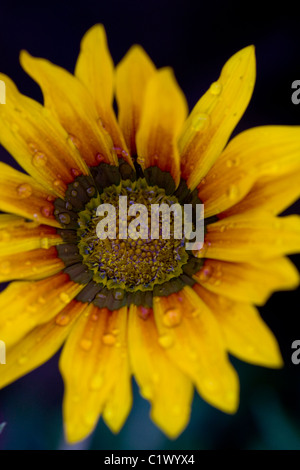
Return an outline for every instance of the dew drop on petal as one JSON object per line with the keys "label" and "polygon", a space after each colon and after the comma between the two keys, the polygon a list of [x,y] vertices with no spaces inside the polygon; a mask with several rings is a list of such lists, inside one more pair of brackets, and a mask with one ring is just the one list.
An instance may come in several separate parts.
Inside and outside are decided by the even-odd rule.
{"label": "dew drop on petal", "polygon": [[182,316],[181,311],[177,308],[171,308],[167,310],[166,311],[163,316],[163,324],[168,327],[173,327],[178,326],[181,322]]}
{"label": "dew drop on petal", "polygon": [[19,185],[17,188],[17,194],[19,197],[19,198],[23,199],[27,198],[31,196],[33,192],[32,187],[27,183],[26,183]]}
{"label": "dew drop on petal", "polygon": [[98,153],[97,153],[96,157],[96,161],[99,163],[104,162],[105,160],[105,158],[102,154]]}
{"label": "dew drop on petal", "polygon": [[196,114],[192,120],[192,129],[197,132],[201,130],[202,130],[206,129],[209,123],[209,115],[204,113],[198,113],[200,114]]}
{"label": "dew drop on petal", "polygon": [[149,318],[151,312],[151,308],[143,307],[143,306],[138,308],[138,315],[141,319],[146,320]]}
{"label": "dew drop on petal", "polygon": [[63,224],[69,224],[71,220],[71,218],[69,214],[67,213],[60,213],[58,217],[60,222]]}
{"label": "dew drop on petal", "polygon": [[65,292],[61,292],[59,295],[60,300],[64,303],[66,304],[70,302],[70,296]]}
{"label": "dew drop on petal", "polygon": [[44,206],[41,208],[41,212],[44,217],[48,217],[47,218],[51,216],[53,211],[53,207],[51,206]]}
{"label": "dew drop on petal", "polygon": [[158,341],[161,346],[166,349],[171,347],[174,343],[172,336],[167,335],[163,335],[158,338]]}
{"label": "dew drop on petal", "polygon": [[11,263],[8,261],[2,261],[4,262],[0,263],[0,272],[3,274],[9,274],[11,271]]}
{"label": "dew drop on petal", "polygon": [[209,90],[211,94],[216,96],[220,94],[222,90],[222,86],[219,82],[215,81],[217,82],[213,82],[210,87]]}
{"label": "dew drop on petal", "polygon": [[44,153],[40,152],[36,152],[32,158],[32,163],[37,167],[43,167],[46,165],[47,161],[47,157]]}
{"label": "dew drop on petal", "polygon": [[199,280],[203,282],[205,282],[209,280],[211,278],[212,274],[213,271],[212,266],[208,265],[202,268],[198,276]]}
{"label": "dew drop on petal", "polygon": [[40,247],[44,249],[48,249],[49,247],[49,239],[45,237],[43,237],[42,239],[41,237],[40,243]]}
{"label": "dew drop on petal", "polygon": [[80,341],[80,346],[83,350],[88,351],[91,349],[92,345],[92,341],[90,339],[84,338]]}
{"label": "dew drop on petal", "polygon": [[71,168],[70,173],[71,171],[71,175],[75,178],[80,175],[80,171],[79,170],[75,168]]}
{"label": "dew drop on petal", "polygon": [[23,355],[19,357],[17,362],[18,362],[19,365],[23,365],[24,364],[28,361],[28,357],[24,355]]}
{"label": "dew drop on petal", "polygon": [[90,383],[90,389],[92,390],[96,390],[100,389],[103,384],[104,380],[102,375],[98,374],[92,378],[92,379]]}
{"label": "dew drop on petal", "polygon": [[108,346],[112,346],[114,345],[116,341],[116,337],[113,334],[109,333],[103,335],[102,340],[103,344],[104,344]]}
{"label": "dew drop on petal", "polygon": [[55,320],[56,324],[60,326],[64,326],[68,325],[70,321],[70,317],[67,315],[63,313],[59,313],[61,314],[58,314]]}
{"label": "dew drop on petal", "polygon": [[237,186],[233,184],[229,185],[229,187],[227,191],[227,196],[228,194],[229,199],[236,199],[239,193],[239,191]]}

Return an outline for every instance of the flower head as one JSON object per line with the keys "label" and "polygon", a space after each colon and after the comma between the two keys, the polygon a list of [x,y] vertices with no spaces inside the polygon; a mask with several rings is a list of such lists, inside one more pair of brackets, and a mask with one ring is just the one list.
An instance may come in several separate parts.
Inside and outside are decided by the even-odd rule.
{"label": "flower head", "polygon": [[[5,386],[46,361],[63,345],[60,368],[65,384],[64,419],[67,439],[72,443],[84,438],[94,429],[100,415],[115,433],[121,428],[131,408],[131,375],[135,377],[143,397],[150,401],[152,419],[169,437],[176,437],[188,423],[194,387],[207,402],[225,412],[233,413],[237,410],[239,397],[238,377],[228,358],[229,353],[249,362],[270,367],[281,367],[282,361],[276,340],[263,322],[255,305],[263,305],[274,290],[295,288],[299,283],[299,274],[286,255],[300,251],[300,222],[298,216],[278,217],[280,213],[298,198],[300,169],[300,126],[267,126],[250,129],[227,141],[250,101],[255,81],[255,59],[253,46],[244,48],[229,59],[219,76],[189,114],[187,104],[170,68],[157,70],[141,46],[133,46],[115,70],[107,45],[104,27],[96,24],[83,38],[74,75],[48,61],[31,57],[27,52],[21,52],[21,65],[38,83],[43,91],[44,106],[21,94],[7,76],[0,75],[6,86],[6,104],[0,105],[0,141],[28,174],[20,172],[2,162],[0,166],[0,228],[0,281],[13,281],[0,295],[0,338],[7,346],[7,363],[1,367],[0,385]],[[175,209],[189,205],[194,215],[198,205],[204,204],[204,244],[194,249],[186,249],[186,235],[164,237],[161,219],[158,224],[158,236],[154,238],[146,220],[139,224],[144,236],[135,237],[132,205],[149,208],[156,204]],[[103,227],[108,209],[101,214],[98,207],[112,207],[115,235],[99,237],[99,228]],[[176,219],[173,211],[169,226],[175,230]],[[118,110],[117,118],[113,106],[115,92]]]}

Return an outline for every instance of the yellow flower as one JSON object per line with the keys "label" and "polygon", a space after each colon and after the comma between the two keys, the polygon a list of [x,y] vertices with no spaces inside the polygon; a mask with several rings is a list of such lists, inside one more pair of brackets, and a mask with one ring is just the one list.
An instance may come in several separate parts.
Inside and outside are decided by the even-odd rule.
{"label": "yellow flower", "polygon": [[[277,217],[298,198],[300,189],[300,127],[284,126],[257,127],[241,133],[227,143],[250,100],[255,80],[255,59],[253,46],[244,48],[227,61],[218,80],[213,83],[188,116],[187,104],[170,68],[157,69],[141,47],[133,46],[115,70],[108,49],[103,25],[96,25],[84,36],[74,75],[47,61],[22,52],[21,65],[40,84],[44,97],[44,106],[21,94],[9,78],[0,74],[6,86],[6,104],[0,105],[0,141],[28,174],[22,173],[3,163],[0,167],[0,209],[7,213],[0,215],[0,278],[2,282],[12,281],[0,296],[0,338],[7,346],[7,365],[1,365],[0,386],[5,386],[49,359],[64,344],[59,366],[66,386],[63,408],[66,438],[75,443],[91,433],[101,414],[112,432],[120,430],[132,406],[131,375],[136,379],[142,395],[151,402],[151,418],[170,437],[176,437],[188,423],[194,387],[208,403],[228,413],[237,411],[239,396],[238,377],[228,358],[228,353],[251,363],[271,367],[283,366],[278,344],[254,305],[263,305],[274,290],[295,288],[299,283],[299,274],[286,255],[300,251],[300,221],[298,216]],[[95,237],[95,208],[99,201],[114,201],[121,193],[133,201],[205,204],[205,242],[198,252],[189,252],[171,240],[129,240],[104,242]],[[118,119],[113,110],[114,91],[118,108]]]}

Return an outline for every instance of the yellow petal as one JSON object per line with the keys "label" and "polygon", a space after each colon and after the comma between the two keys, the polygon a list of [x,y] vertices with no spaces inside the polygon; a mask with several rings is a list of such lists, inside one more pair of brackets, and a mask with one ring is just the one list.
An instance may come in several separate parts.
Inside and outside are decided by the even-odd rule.
{"label": "yellow petal", "polygon": [[274,215],[280,214],[282,212],[295,202],[297,201],[300,195],[300,151],[299,154],[299,163],[292,169],[285,173],[281,172],[278,174],[264,176],[257,180],[247,195],[238,203],[220,215],[224,217],[236,214],[240,214],[245,212],[254,210],[259,211],[265,211]]}
{"label": "yellow petal", "polygon": [[53,64],[46,60],[32,57],[27,52],[22,51],[20,59],[22,65],[25,70],[40,86],[43,92],[45,105],[59,121],[70,136],[70,140],[78,149],[89,166],[95,166],[101,161],[117,164],[117,159],[110,136],[103,128],[99,119],[95,106],[91,97],[84,85],[75,77],[65,70]]}
{"label": "yellow petal", "polygon": [[17,161],[20,165],[52,194],[63,197],[66,189],[66,184],[74,180],[74,170],[83,174],[89,174],[88,169],[79,153],[68,139],[68,135],[51,113],[40,104],[18,92],[17,88],[9,78],[0,73],[0,79],[6,83],[6,104],[0,107],[0,142]]}
{"label": "yellow petal", "polygon": [[156,297],[154,304],[155,317],[160,337],[159,341],[172,361],[194,382],[200,395],[209,403],[225,412],[232,413],[237,410],[239,398],[239,384],[237,374],[228,359],[220,328],[216,320],[208,308],[190,287],[185,287],[181,292],[165,297]]}
{"label": "yellow petal", "polygon": [[54,207],[53,203],[54,197],[50,195],[47,191],[31,177],[12,168],[4,163],[0,162],[0,210],[17,214],[26,218],[55,227],[60,227],[60,225],[53,216]]}
{"label": "yellow petal", "polygon": [[[295,180],[291,179],[291,188],[288,192],[288,198],[285,197],[287,182],[280,187],[280,178],[290,172],[299,171],[300,159],[300,126],[264,126],[247,130],[233,138],[210,171],[198,187],[198,194],[205,207],[205,213],[207,217],[223,212],[241,201],[250,190],[256,181],[260,184],[268,183],[272,185],[274,180],[275,185],[279,183],[278,190],[283,189],[282,200],[278,208],[284,207],[287,202],[291,201],[297,193]],[[273,191],[266,186],[265,193],[261,193],[262,197],[272,197]],[[276,204],[278,198],[272,203]],[[261,199],[256,202],[261,203]]]}
{"label": "yellow petal", "polygon": [[66,325],[61,325],[57,323],[55,317],[48,322],[38,326],[31,331],[19,342],[7,350],[6,359],[6,365],[1,369],[0,380],[0,388],[5,386],[39,366],[45,362],[57,352],[63,343],[78,316],[83,312],[87,304],[83,304],[72,300],[63,310],[60,315],[71,319]]}
{"label": "yellow petal", "polygon": [[204,257],[227,261],[246,262],[250,262],[263,259],[268,259],[283,255],[296,253],[300,251],[300,216],[274,217],[262,213],[250,212],[243,214],[229,217],[207,226],[207,231],[202,249],[194,253],[199,257]]}
{"label": "yellow petal", "polygon": [[[43,280],[30,282],[24,281],[12,282],[0,295],[0,323],[1,339],[5,342],[7,347],[16,343],[31,330],[38,325],[46,322],[62,311],[67,304],[79,293],[83,286],[70,281],[67,274],[61,273]],[[60,320],[62,324],[68,323],[69,319],[64,317]]]}
{"label": "yellow petal", "polygon": [[206,175],[217,159],[225,146],[232,132],[242,116],[250,100],[253,90],[255,79],[255,55],[253,45],[239,51],[229,59],[223,68],[218,81],[213,83],[209,89],[197,103],[186,122],[179,142],[180,150],[182,175],[191,189],[195,188]]}
{"label": "yellow petal", "polygon": [[199,272],[193,276],[198,283],[210,291],[237,301],[244,302],[254,303],[258,305],[263,305],[272,293],[277,290],[294,289],[299,285],[300,278],[297,270],[288,258],[276,258],[264,262],[252,264],[248,263],[235,263],[210,259],[206,259],[203,266]]}
{"label": "yellow petal", "polygon": [[167,356],[165,351],[159,343],[159,339],[157,330],[152,313],[146,320],[141,318],[139,314],[139,307],[132,305],[130,309],[129,326],[129,344],[131,364],[134,375],[140,387],[141,394],[151,402],[151,416],[153,420],[169,437],[174,438],[185,428],[189,420],[193,389],[191,380],[182,373],[170,360]]}
{"label": "yellow petal", "polygon": [[177,186],[179,184],[180,176],[180,169],[179,154],[177,143],[187,112],[187,106],[185,98],[176,81],[172,70],[168,68],[164,68],[155,73],[148,83],[145,94],[140,124],[137,134],[136,140],[138,160],[143,169],[153,166],[157,166],[163,171],[170,172]]}
{"label": "yellow petal", "polygon": [[261,318],[259,313],[256,308],[245,303],[235,302],[224,297],[210,292],[197,284],[194,288],[201,299],[205,301],[214,315],[223,331],[226,344],[229,352],[242,360],[259,365],[269,367],[281,367],[283,364],[279,348],[275,337]]}
{"label": "yellow petal", "polygon": [[65,266],[62,260],[57,255],[56,247],[51,247],[48,249],[38,249],[21,253],[0,256],[0,282],[6,282],[12,280],[37,280],[54,275],[63,270]]}
{"label": "yellow petal", "polygon": [[[127,307],[111,312],[106,309],[99,309],[90,304],[86,315],[80,317],[73,329],[64,347],[60,361],[60,369],[65,383],[64,410],[65,429],[67,440],[72,443],[83,439],[92,432],[105,405],[107,405],[105,418],[107,422],[114,429],[122,424],[129,411],[129,406],[131,402],[131,392],[128,385],[124,388],[124,379],[119,384],[119,377],[123,377],[124,370],[128,372],[128,362],[126,341],[127,331]],[[118,395],[121,402],[116,403],[114,387],[122,387]],[[131,379],[128,373],[127,382]]]}
{"label": "yellow petal", "polygon": [[0,256],[20,253],[41,248],[45,249],[62,243],[62,239],[57,233],[55,228],[44,225],[39,225],[38,223],[25,221],[25,219],[15,215],[1,214],[0,217]]}
{"label": "yellow petal", "polygon": [[116,148],[120,156],[131,163],[127,148],[121,131],[119,127],[112,107],[114,90],[114,65],[109,51],[104,27],[100,24],[96,24],[86,33],[82,40],[80,51],[75,70],[75,76],[84,84],[91,94],[99,117],[103,126],[110,135]]}
{"label": "yellow petal", "polygon": [[155,74],[155,67],[151,60],[142,47],[135,45],[128,52],[116,68],[116,95],[119,113],[118,116],[119,123],[124,135],[128,148],[133,156],[136,152],[136,134],[140,123],[144,100],[146,87],[150,78]]}

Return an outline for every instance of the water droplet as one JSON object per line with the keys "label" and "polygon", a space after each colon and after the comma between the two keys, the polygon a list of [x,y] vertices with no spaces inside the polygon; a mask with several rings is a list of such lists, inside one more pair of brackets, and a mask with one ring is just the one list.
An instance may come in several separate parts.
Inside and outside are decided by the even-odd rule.
{"label": "water droplet", "polygon": [[239,191],[237,186],[233,184],[232,184],[230,185],[229,186],[229,187],[227,191],[227,194],[230,199],[236,199],[238,197]]}
{"label": "water droplet", "polygon": [[197,132],[201,130],[203,130],[208,126],[209,122],[209,117],[207,114],[203,113],[198,113],[200,114],[196,114],[192,121],[192,129]]}
{"label": "water droplet", "polygon": [[46,249],[50,248],[49,247],[49,239],[45,237],[40,240],[40,244],[41,248]]}
{"label": "water droplet", "polygon": [[99,153],[96,155],[96,161],[99,163],[101,163],[105,161],[105,157]]}
{"label": "water droplet", "polygon": [[218,388],[218,383],[212,378],[208,377],[203,380],[203,386],[208,390],[212,392],[212,391],[216,391]]}
{"label": "water droplet", "polygon": [[70,173],[71,171],[71,175],[75,178],[80,175],[80,171],[79,170],[75,168],[71,168]]}
{"label": "water droplet", "polygon": [[226,162],[227,167],[229,168],[238,166],[240,164],[240,160],[239,157],[235,157],[235,158],[228,159]]}
{"label": "water droplet", "polygon": [[45,166],[47,162],[47,158],[45,154],[41,152],[36,152],[33,157],[32,159],[32,163],[36,166],[39,167],[43,167]]}
{"label": "water droplet", "polygon": [[22,365],[28,361],[28,357],[24,355],[22,357],[21,355],[18,359],[18,364],[21,365]]}
{"label": "water droplet", "polygon": [[23,199],[27,198],[31,196],[33,191],[31,186],[27,183],[26,183],[19,185],[17,188],[17,193],[20,198]]}
{"label": "water droplet", "polygon": [[70,321],[70,317],[64,313],[59,313],[61,314],[58,314],[55,320],[56,324],[60,326],[64,326],[68,325]]}
{"label": "water droplet", "polygon": [[168,335],[164,335],[160,337],[159,337],[158,341],[161,346],[166,349],[171,347],[174,343],[174,341],[172,337]]}
{"label": "water droplet", "polygon": [[151,313],[151,308],[143,307],[139,307],[138,310],[138,315],[141,319],[146,320],[148,319]]}
{"label": "water droplet", "polygon": [[198,276],[199,280],[203,282],[205,282],[209,280],[211,278],[212,274],[213,271],[212,266],[208,265],[202,268]]}
{"label": "water droplet", "polygon": [[59,295],[60,300],[64,303],[66,304],[70,302],[70,296],[65,292],[61,292]]}
{"label": "water droplet", "polygon": [[69,224],[71,220],[71,218],[69,214],[67,213],[60,213],[58,217],[60,222],[65,225]]}
{"label": "water droplet", "polygon": [[11,270],[11,263],[8,261],[3,261],[0,265],[0,272],[3,274],[9,274]]}
{"label": "water droplet", "polygon": [[84,338],[80,341],[80,346],[83,350],[88,351],[91,349],[92,345],[92,341],[90,339]]}
{"label": "water droplet", "polygon": [[95,187],[93,186],[92,186],[88,188],[87,187],[86,191],[89,197],[93,197],[96,191]]}
{"label": "water droplet", "polygon": [[163,324],[168,327],[174,327],[179,325],[181,321],[182,317],[181,311],[177,308],[170,308],[164,313],[163,320]]}
{"label": "water droplet", "polygon": [[60,188],[64,191],[66,191],[67,187],[65,183],[60,179],[56,179],[55,181],[54,179],[53,186],[56,188]]}
{"label": "water droplet", "polygon": [[102,375],[98,374],[92,378],[92,379],[90,383],[90,388],[91,390],[95,390],[100,389],[102,385],[104,380]]}
{"label": "water droplet", "polygon": [[113,334],[109,333],[108,334],[104,334],[102,338],[103,344],[107,345],[108,346],[113,346],[115,344],[116,340],[115,336]]}
{"label": "water droplet", "polygon": [[221,93],[222,89],[222,85],[219,82],[215,81],[217,82],[213,82],[210,87],[209,90],[212,95],[219,95]]}
{"label": "water droplet", "polygon": [[51,216],[53,211],[53,207],[51,206],[44,206],[41,208],[41,212],[44,217],[49,217]]}
{"label": "water droplet", "polygon": [[80,147],[80,140],[78,138],[71,134],[69,134],[69,138],[72,143],[74,144],[77,149],[81,148]]}
{"label": "water droplet", "polygon": [[124,298],[125,292],[121,289],[115,289],[113,295],[115,300],[122,300]]}
{"label": "water droplet", "polygon": [[48,198],[46,198],[48,202],[54,202],[56,198],[54,196],[50,195],[48,196],[46,197]]}

